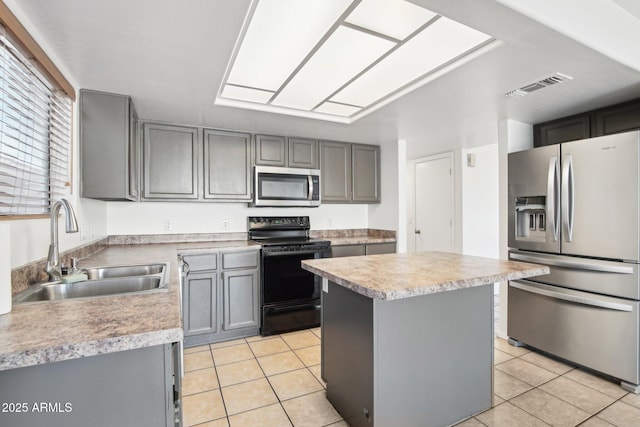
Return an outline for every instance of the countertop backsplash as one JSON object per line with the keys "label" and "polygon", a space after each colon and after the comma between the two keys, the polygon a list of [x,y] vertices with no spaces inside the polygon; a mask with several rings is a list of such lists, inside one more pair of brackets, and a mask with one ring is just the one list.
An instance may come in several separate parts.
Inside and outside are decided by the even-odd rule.
{"label": "countertop backsplash", "polygon": [[[247,233],[241,232],[233,233],[212,233],[178,234],[136,235],[113,235],[92,243],[69,250],[60,254],[61,262],[65,265],[71,265],[71,258],[83,259],[96,253],[109,246],[145,244],[181,243],[234,240],[247,240]],[[46,263],[46,257],[20,267],[14,268],[11,272],[12,296],[27,288],[29,284],[45,281],[48,277],[45,271]],[[310,230],[310,236],[314,238],[359,238],[386,239],[395,239],[396,233],[391,230],[365,229],[334,229],[330,230]]]}

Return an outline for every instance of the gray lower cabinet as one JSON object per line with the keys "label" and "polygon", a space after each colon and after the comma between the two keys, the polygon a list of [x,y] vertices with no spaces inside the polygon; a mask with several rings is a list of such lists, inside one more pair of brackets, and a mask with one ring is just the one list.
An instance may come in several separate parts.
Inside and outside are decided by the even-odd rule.
{"label": "gray lower cabinet", "polygon": [[380,162],[380,146],[346,143],[331,141],[320,141],[320,165],[322,181],[322,203],[379,203],[381,199],[380,190],[381,169]]}
{"label": "gray lower cabinet", "polygon": [[187,342],[187,337],[218,332],[219,327],[218,318],[218,302],[220,298],[220,291],[218,283],[218,273],[215,271],[197,271],[195,272],[190,272],[185,279],[183,286],[183,325],[185,340]]}
{"label": "gray lower cabinet", "polygon": [[223,285],[223,310],[224,316],[222,328],[224,331],[228,331],[251,327],[259,327],[259,293],[258,270],[255,268],[232,271],[225,271],[222,273]]}
{"label": "gray lower cabinet", "polygon": [[143,150],[144,154],[143,173],[143,198],[149,200],[158,199],[162,200],[171,199],[199,199],[199,170],[201,146],[199,128],[153,123],[145,123],[143,130]]}
{"label": "gray lower cabinet", "polygon": [[318,169],[318,141],[314,139],[306,138],[265,135],[255,135],[255,164],[258,165],[313,169]]}
{"label": "gray lower cabinet", "polygon": [[184,270],[189,272],[182,278],[182,288],[184,344],[188,347],[258,334],[259,326],[259,249],[243,251],[218,251],[202,254],[182,256]]}
{"label": "gray lower cabinet", "polygon": [[396,245],[393,241],[388,243],[376,243],[366,244],[344,245],[338,245],[332,246],[332,257],[360,256],[367,255],[394,253],[396,252]]}
{"label": "gray lower cabinet", "polygon": [[138,118],[131,98],[128,96],[81,89],[79,94],[80,128],[80,184],[82,197],[104,200],[130,200],[134,201],[138,199],[139,146],[138,139]]}
{"label": "gray lower cabinet", "polygon": [[181,415],[176,409],[176,397],[179,393],[181,363],[178,343],[173,343],[118,352],[8,370],[0,372],[0,400],[3,406],[0,412],[0,425],[16,427],[46,426],[51,427],[82,427],[86,426],[107,427],[113,426],[136,427],[179,426]]}
{"label": "gray lower cabinet", "polygon": [[209,129],[204,129],[204,198],[209,199],[233,201],[248,201],[252,200],[251,171],[251,135],[246,133],[225,131]]}

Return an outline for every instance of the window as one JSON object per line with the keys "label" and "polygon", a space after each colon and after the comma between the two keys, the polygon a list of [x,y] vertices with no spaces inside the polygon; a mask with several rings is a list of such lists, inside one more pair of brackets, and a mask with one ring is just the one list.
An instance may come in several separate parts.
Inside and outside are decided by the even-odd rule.
{"label": "window", "polygon": [[70,192],[71,142],[71,126],[72,100],[64,91],[44,77],[37,63],[27,57],[5,29],[0,25],[0,216],[47,214],[54,200]]}

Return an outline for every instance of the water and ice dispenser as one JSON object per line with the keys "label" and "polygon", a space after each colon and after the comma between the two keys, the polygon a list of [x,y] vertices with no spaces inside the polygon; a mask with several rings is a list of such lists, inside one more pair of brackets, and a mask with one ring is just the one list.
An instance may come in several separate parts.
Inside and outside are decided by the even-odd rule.
{"label": "water and ice dispenser", "polygon": [[546,196],[533,196],[531,197],[516,197],[515,216],[515,236],[516,240],[543,242],[546,238]]}

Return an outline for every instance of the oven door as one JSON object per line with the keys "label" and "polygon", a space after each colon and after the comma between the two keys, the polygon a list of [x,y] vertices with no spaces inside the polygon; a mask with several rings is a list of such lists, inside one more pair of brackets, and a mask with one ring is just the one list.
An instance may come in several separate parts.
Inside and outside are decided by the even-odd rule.
{"label": "oven door", "polygon": [[263,248],[261,268],[261,296],[262,306],[261,327],[260,332],[262,336],[320,326],[321,313],[320,308],[321,278],[301,268],[301,260],[318,258],[329,256],[331,248],[296,251],[280,251],[276,248],[269,248]]}
{"label": "oven door", "polygon": [[262,305],[269,305],[319,299],[321,290],[321,278],[301,268],[301,261],[310,259],[323,257],[322,251],[311,251],[281,252],[275,249],[263,250],[262,261]]}

